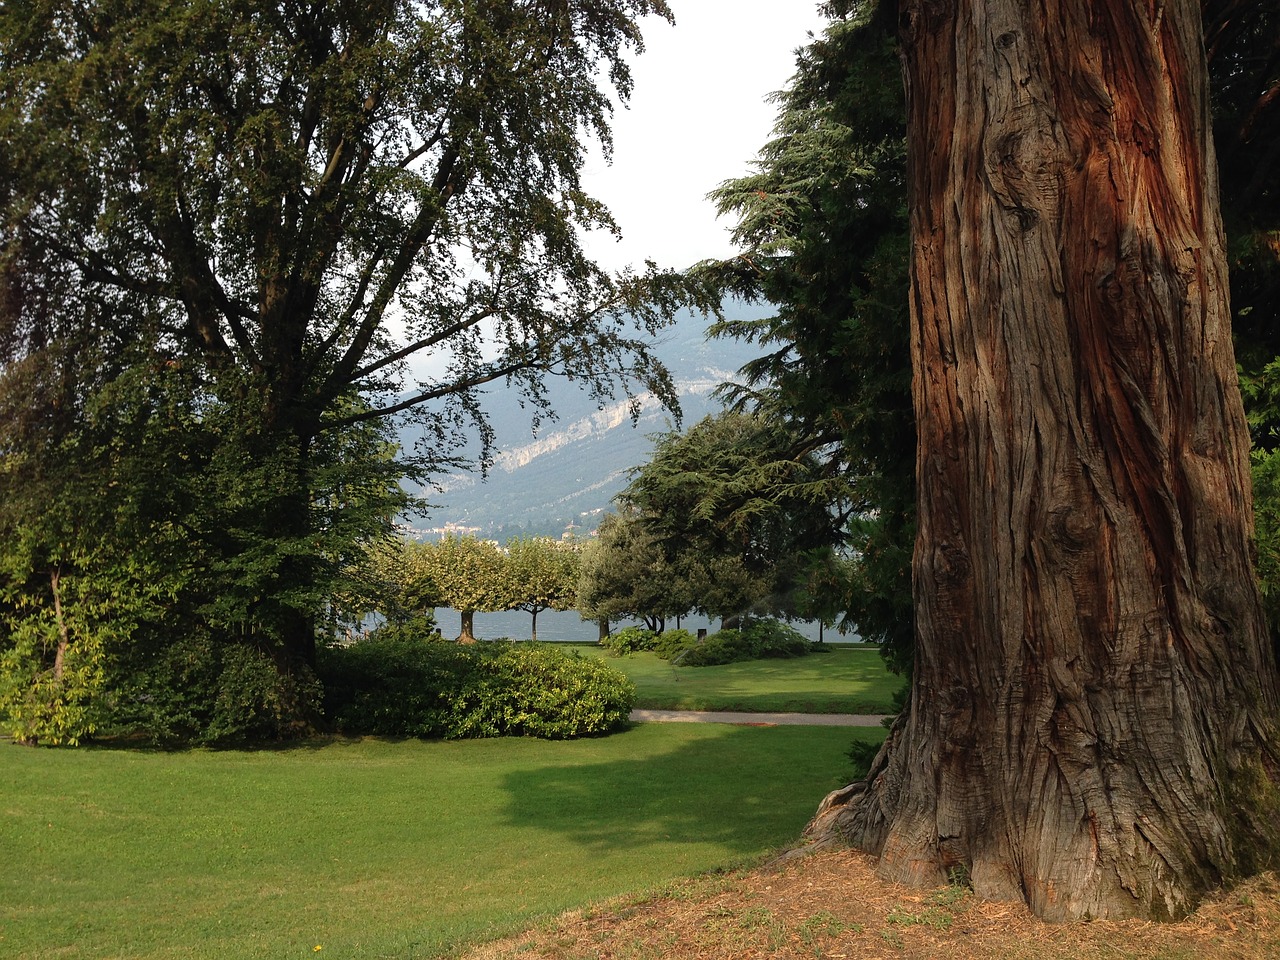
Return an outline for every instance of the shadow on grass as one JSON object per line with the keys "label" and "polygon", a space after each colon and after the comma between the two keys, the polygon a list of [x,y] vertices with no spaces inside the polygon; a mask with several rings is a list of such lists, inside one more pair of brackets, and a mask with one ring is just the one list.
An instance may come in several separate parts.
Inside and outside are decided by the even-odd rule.
{"label": "shadow on grass", "polygon": [[[883,731],[859,734],[846,728],[784,727],[761,728],[724,725],[641,725],[617,737],[632,738],[639,748],[625,758],[593,763],[549,763],[512,772],[502,782],[510,798],[504,815],[508,824],[556,832],[574,844],[601,851],[647,847],[664,843],[711,843],[742,856],[755,855],[795,840],[823,796],[841,783],[848,764],[844,755],[855,736],[883,736]],[[669,747],[654,753],[654,743]]]}
{"label": "shadow on grass", "polygon": [[636,709],[675,710],[711,710],[715,711],[825,713],[877,715],[895,712],[891,700],[886,698],[863,697],[833,694],[828,691],[789,691],[784,694],[745,694],[707,692],[692,690],[687,693],[677,688],[673,691],[639,692]]}
{"label": "shadow on grass", "polygon": [[129,735],[96,737],[77,746],[39,744],[34,749],[69,750],[73,751],[90,749],[108,752],[112,751],[145,754],[168,754],[177,755],[200,751],[215,753],[265,753],[318,752],[345,745],[356,746],[366,739],[390,743],[416,741],[410,737],[367,737],[322,733],[291,740],[235,742],[204,744],[176,741],[172,743],[158,743],[140,735]]}

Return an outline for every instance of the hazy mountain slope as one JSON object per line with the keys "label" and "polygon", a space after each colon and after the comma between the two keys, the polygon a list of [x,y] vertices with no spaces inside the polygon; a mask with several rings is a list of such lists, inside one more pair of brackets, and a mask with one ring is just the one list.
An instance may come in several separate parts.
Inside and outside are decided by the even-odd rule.
{"label": "hazy mountain slope", "polygon": [[[649,459],[653,435],[674,429],[670,415],[650,396],[641,397],[640,420],[634,425],[625,398],[599,410],[573,385],[558,380],[548,385],[556,420],[544,422],[536,436],[530,428],[529,412],[521,408],[516,397],[492,390],[485,404],[496,432],[498,453],[487,479],[467,472],[441,477],[439,490],[425,493],[434,506],[426,518],[413,519],[412,526],[425,533],[456,527],[473,529],[482,535],[502,539],[520,532],[559,535],[573,525],[588,533],[614,496],[627,484],[629,471]],[[676,379],[685,425],[691,425],[720,406],[710,395],[719,384],[734,377],[738,368],[756,353],[733,340],[708,343],[704,336],[707,320],[688,315],[669,330],[656,351]]]}

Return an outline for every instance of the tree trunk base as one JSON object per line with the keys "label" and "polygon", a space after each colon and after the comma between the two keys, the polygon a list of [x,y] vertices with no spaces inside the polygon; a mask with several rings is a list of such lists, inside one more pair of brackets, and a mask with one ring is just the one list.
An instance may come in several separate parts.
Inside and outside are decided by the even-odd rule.
{"label": "tree trunk base", "polygon": [[[1041,920],[1137,919],[1178,920],[1195,910],[1205,894],[1280,863],[1280,780],[1271,732],[1256,728],[1254,743],[1236,742],[1233,761],[1218,768],[1217,803],[1206,806],[1196,818],[1161,820],[1164,798],[1108,794],[1116,809],[1091,809],[1088,791],[1048,790],[1022,799],[992,790],[989,810],[969,802],[982,777],[949,783],[905,713],[898,718],[866,778],[827,794],[804,831],[805,844],[780,860],[845,846],[877,856],[876,874],[889,881],[926,889],[963,880],[984,900],[1025,902]],[[1115,769],[1105,774],[1119,784],[1127,776],[1142,779],[1144,771]],[[979,749],[970,760],[975,769],[992,765]],[[1019,809],[1025,812],[1005,820],[995,808]],[[1172,764],[1164,772],[1172,782],[1177,779]]]}

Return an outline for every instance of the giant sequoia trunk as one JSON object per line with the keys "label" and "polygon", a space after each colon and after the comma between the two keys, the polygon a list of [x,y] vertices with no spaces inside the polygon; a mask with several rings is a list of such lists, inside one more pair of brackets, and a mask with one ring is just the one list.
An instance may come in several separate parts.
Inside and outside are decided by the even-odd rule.
{"label": "giant sequoia trunk", "polygon": [[912,338],[918,445],[919,530],[914,561],[918,646],[910,710],[901,717],[868,780],[828,797],[810,829],[817,839],[840,837],[879,855],[882,876],[917,883],[942,883],[953,868],[967,873],[980,896],[1025,899],[1042,918],[1180,916],[1210,887],[1253,868],[1277,838],[1276,672],[1250,564],[1251,515],[1246,432],[1235,376],[1198,10],[1195,0],[907,0],[902,21],[908,99],[913,243]]}

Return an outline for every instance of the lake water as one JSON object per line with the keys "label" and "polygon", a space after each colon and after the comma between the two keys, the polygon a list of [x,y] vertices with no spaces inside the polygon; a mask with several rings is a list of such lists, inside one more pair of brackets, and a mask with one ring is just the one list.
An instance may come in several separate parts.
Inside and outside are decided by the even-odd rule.
{"label": "lake water", "polygon": [[[542,641],[592,643],[598,639],[598,625],[592,621],[583,621],[576,611],[547,611],[540,612],[537,619],[538,639]],[[492,613],[476,612],[473,623],[475,632],[479,639],[511,638],[521,640],[530,638],[532,619],[530,614],[518,610]],[[436,608],[434,614],[441,633],[446,638],[455,638],[461,630],[461,615],[451,608]],[[721,626],[718,620],[713,624],[704,617],[689,616],[681,619],[680,626],[695,634],[700,627],[714,633]],[[792,626],[811,640],[819,640],[819,625],[815,622],[793,622]],[[831,628],[822,632],[825,639],[832,642],[858,642],[860,638],[854,633],[841,635]],[[632,624],[630,622],[619,622],[612,625],[615,630]],[[667,628],[676,627],[674,620],[668,620]]]}

